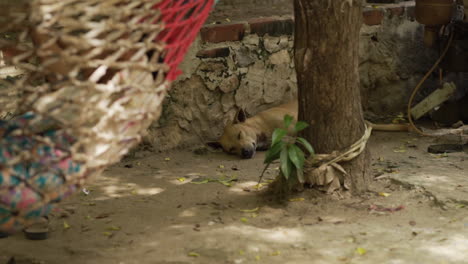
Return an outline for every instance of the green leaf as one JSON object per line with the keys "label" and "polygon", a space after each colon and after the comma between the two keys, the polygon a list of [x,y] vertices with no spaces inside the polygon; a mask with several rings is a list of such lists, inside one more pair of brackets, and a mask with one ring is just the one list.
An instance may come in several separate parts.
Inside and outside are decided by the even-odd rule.
{"label": "green leaf", "polygon": [[288,179],[291,173],[292,168],[288,155],[288,149],[285,147],[283,147],[280,154],[281,171],[285,178]]}
{"label": "green leaf", "polygon": [[313,148],[307,140],[301,137],[298,137],[297,140],[300,144],[304,146],[308,152],[312,155],[316,154],[315,153]]}
{"label": "green leaf", "polygon": [[295,126],[294,130],[296,133],[300,131],[301,131],[309,126],[308,124],[302,121],[298,121]]}
{"label": "green leaf", "polygon": [[289,159],[290,159],[297,169],[301,169],[303,168],[305,159],[304,154],[297,145],[290,145],[288,148]]}
{"label": "green leaf", "polygon": [[266,153],[265,157],[264,164],[268,164],[280,158],[280,152],[283,146],[283,142],[280,141],[273,145]]}
{"label": "green leaf", "polygon": [[285,115],[284,117],[284,121],[285,129],[289,129],[288,128],[291,124],[293,120],[293,117],[289,115]]}
{"label": "green leaf", "polygon": [[272,146],[281,141],[283,137],[287,134],[287,131],[283,129],[279,128],[275,129],[272,135]]}

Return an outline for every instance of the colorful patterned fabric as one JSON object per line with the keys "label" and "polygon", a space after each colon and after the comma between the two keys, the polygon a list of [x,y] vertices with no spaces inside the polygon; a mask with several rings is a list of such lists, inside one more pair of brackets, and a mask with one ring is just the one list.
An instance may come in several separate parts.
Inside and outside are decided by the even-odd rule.
{"label": "colorful patterned fabric", "polygon": [[[41,216],[47,215],[55,204],[75,191],[77,186],[72,185],[65,189],[61,188],[68,177],[80,171],[80,165],[72,160],[69,150],[75,140],[63,131],[49,130],[39,132],[35,135],[29,133],[52,121],[38,118],[33,113],[29,113],[9,121],[0,120],[0,174],[0,226],[2,231],[11,231],[19,229],[25,224]],[[46,198],[50,202],[45,205],[39,207],[35,206],[39,200]]]}

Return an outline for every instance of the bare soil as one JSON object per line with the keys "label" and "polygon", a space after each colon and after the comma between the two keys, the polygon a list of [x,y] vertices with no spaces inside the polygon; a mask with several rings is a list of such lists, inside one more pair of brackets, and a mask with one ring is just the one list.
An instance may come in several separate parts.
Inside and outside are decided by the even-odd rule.
{"label": "bare soil", "polygon": [[[160,263],[397,263],[468,263],[468,214],[464,205],[468,205],[467,154],[430,155],[425,150],[432,140],[402,133],[374,133],[370,143],[374,173],[379,179],[372,182],[369,192],[359,197],[349,197],[345,192],[342,198],[336,195],[329,196],[312,189],[293,195],[294,199],[281,202],[253,188],[262,169],[263,152],[250,160],[242,160],[219,152],[179,151],[161,154],[138,152],[135,158],[125,160],[109,169],[88,188],[89,194],[78,194],[60,205],[52,217],[50,239],[43,241],[28,241],[20,233],[0,241],[0,264],[6,263],[13,256],[17,263],[63,263],[72,264],[97,263],[101,264]],[[228,179],[235,176],[238,180],[229,187],[217,182],[204,183],[203,179]],[[409,179],[418,175],[440,188],[433,190],[422,183],[412,183]],[[277,172],[274,167],[266,176],[272,180]],[[457,182],[451,182],[451,175],[458,175]],[[458,198],[450,198],[455,192]]]}

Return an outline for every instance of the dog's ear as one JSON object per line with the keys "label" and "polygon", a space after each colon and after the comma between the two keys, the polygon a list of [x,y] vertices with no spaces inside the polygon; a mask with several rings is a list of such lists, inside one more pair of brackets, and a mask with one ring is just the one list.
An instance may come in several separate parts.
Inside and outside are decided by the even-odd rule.
{"label": "dog's ear", "polygon": [[242,123],[246,121],[247,117],[247,115],[245,111],[242,108],[238,110],[234,119],[233,124]]}
{"label": "dog's ear", "polygon": [[215,149],[219,149],[223,147],[222,146],[219,142],[207,142],[206,145],[210,147]]}

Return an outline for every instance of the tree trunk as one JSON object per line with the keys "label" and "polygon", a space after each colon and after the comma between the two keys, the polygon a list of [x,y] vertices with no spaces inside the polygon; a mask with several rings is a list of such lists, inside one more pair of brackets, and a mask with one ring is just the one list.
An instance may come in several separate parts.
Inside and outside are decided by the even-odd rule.
{"label": "tree trunk", "polygon": [[[359,62],[358,54],[359,50],[359,34],[362,21],[362,0],[294,0],[295,24],[295,65],[298,79],[299,119],[310,124],[309,128],[305,130],[302,135],[312,144],[317,153],[328,154],[335,150],[341,151],[347,148],[363,136],[365,128],[361,103],[358,66]],[[369,169],[370,154],[367,149],[360,155],[343,166],[351,176],[351,188],[353,195],[367,190],[370,176]]]}

